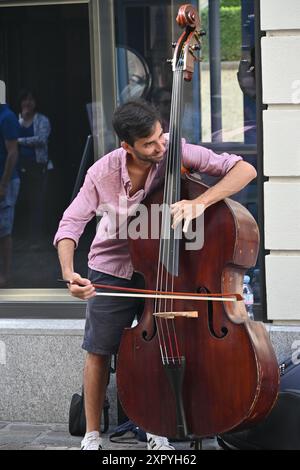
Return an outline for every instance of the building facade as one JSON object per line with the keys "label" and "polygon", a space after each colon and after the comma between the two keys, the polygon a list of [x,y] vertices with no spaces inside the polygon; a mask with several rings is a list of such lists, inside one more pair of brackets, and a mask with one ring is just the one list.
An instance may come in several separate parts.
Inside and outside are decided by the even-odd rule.
{"label": "building facade", "polygon": [[[299,115],[299,88],[300,67],[296,59],[300,44],[300,7],[299,2],[291,0],[287,2],[284,7],[281,1],[261,0],[261,29],[267,33],[261,40],[262,52],[263,103],[268,107],[263,111],[264,143],[264,174],[268,180],[264,183],[265,225],[265,248],[270,251],[266,258],[266,281],[268,316],[269,320],[298,322],[300,318],[299,307],[299,291],[300,241],[299,237],[300,221],[299,207],[300,175],[300,160],[298,136]],[[288,290],[290,295],[285,296]]]}
{"label": "building facade", "polygon": [[[41,242],[38,249],[33,249],[26,237],[26,206],[21,197],[16,209],[12,281],[0,291],[0,364],[2,379],[0,386],[0,420],[66,421],[70,396],[80,386],[83,355],[80,349],[85,310],[85,304],[70,297],[66,289],[57,282],[60,272],[52,240],[63,211],[82,182],[83,170],[118,144],[111,125],[111,118],[115,106],[129,98],[142,97],[160,106],[163,114],[170,103],[173,72],[166,60],[172,56],[172,44],[181,33],[174,20],[182,1],[136,0],[26,0],[20,1],[0,1],[0,58],[1,102],[7,101],[17,115],[19,111],[18,93],[24,87],[34,90],[38,97],[39,109],[50,118],[52,129],[49,144],[49,165]],[[254,292],[255,319],[266,322],[280,361],[300,348],[300,296],[298,286],[300,279],[300,154],[298,148],[298,124],[300,120],[300,65],[297,59],[300,46],[300,6],[298,0],[197,0],[190,2],[200,9],[207,33],[203,40],[202,63],[196,66],[192,84],[185,89],[184,135],[190,142],[207,146],[217,152],[227,152],[241,155],[257,168],[258,178],[234,198],[246,206],[258,222],[261,235],[261,247],[257,264],[248,271]],[[76,270],[85,275],[88,249],[96,228],[95,222],[90,222],[76,254]],[[217,180],[200,175],[205,183],[214,184]],[[115,385],[112,379],[110,391],[112,403]]]}

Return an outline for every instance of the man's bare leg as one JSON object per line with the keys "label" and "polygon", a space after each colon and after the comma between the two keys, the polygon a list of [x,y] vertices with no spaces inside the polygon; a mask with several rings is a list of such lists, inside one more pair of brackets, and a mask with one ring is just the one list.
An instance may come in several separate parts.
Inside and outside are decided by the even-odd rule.
{"label": "man's bare leg", "polygon": [[100,355],[91,353],[87,353],[84,371],[84,388],[86,423],[86,433],[94,431],[100,431],[99,426],[107,385],[110,362],[110,355]]}

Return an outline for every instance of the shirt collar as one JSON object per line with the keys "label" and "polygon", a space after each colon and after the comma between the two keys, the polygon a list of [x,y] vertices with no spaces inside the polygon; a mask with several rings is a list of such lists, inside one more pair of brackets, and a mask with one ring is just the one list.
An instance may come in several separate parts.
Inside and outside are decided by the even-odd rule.
{"label": "shirt collar", "polygon": [[[124,187],[131,182],[128,172],[127,165],[127,152],[123,149],[122,148],[121,168],[121,174]],[[151,172],[153,175],[153,170],[156,174],[156,172],[160,166],[161,166],[165,163],[166,153],[167,153],[166,151],[164,157],[161,162],[155,163],[154,168],[152,166],[152,170]]]}
{"label": "shirt collar", "polygon": [[126,161],[127,152],[123,149],[122,149],[121,168],[121,174],[124,187],[130,182],[130,178],[128,172]]}

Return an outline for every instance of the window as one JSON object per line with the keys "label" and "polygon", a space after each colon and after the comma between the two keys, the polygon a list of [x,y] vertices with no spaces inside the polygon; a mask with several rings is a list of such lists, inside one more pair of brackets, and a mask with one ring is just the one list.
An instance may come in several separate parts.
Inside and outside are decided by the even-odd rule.
{"label": "window", "polygon": [[[196,143],[211,148],[218,153],[226,152],[240,155],[257,169],[256,105],[255,56],[255,27],[254,2],[250,0],[220,0],[220,2],[201,0],[190,2],[200,10],[203,29],[207,32],[202,41],[201,61],[200,66],[196,65],[192,82],[184,86],[184,105],[183,136],[191,143]],[[171,65],[165,61],[172,56],[172,42],[177,40],[181,31],[174,21],[181,1],[169,1],[163,2],[147,0],[129,1],[115,0],[116,36],[116,43],[129,48],[146,62],[149,72],[147,80],[152,85],[141,90],[141,96],[159,106],[163,119],[164,129],[168,131],[172,86],[172,74]],[[247,208],[258,222],[258,206],[257,181],[255,180],[242,191],[232,197]],[[255,299],[256,317],[260,319],[260,267],[258,263],[249,271]],[[216,178],[202,175],[203,181],[210,185],[216,183]],[[122,64],[118,56],[119,74],[119,84],[122,83]],[[122,101],[122,89],[118,100]]]}
{"label": "window", "polygon": [[[60,273],[56,250],[53,248],[52,241],[62,214],[70,201],[87,139],[91,133],[87,105],[92,102],[89,26],[88,6],[85,4],[64,5],[22,6],[12,8],[0,7],[0,53],[1,57],[0,77],[6,84],[6,101],[18,117],[20,111],[19,92],[25,88],[33,91],[37,106],[37,111],[47,116],[51,125],[51,131],[48,142],[48,163],[38,167],[39,174],[19,161],[18,170],[21,177],[21,184],[15,212],[13,244],[12,270],[6,293],[2,293],[2,299],[18,298],[18,289],[27,289],[26,297],[31,293],[33,299],[47,289],[59,289],[57,279]],[[89,245],[95,229],[95,221],[90,223],[77,251],[77,267],[86,273],[86,261]],[[90,145],[89,164],[93,163],[93,146]]]}
{"label": "window", "polygon": [[[171,65],[166,61],[173,55],[172,42],[177,40],[182,30],[174,23],[181,0],[114,0],[111,12],[101,6],[103,2],[0,8],[0,77],[7,85],[7,100],[15,112],[19,112],[17,96],[20,89],[24,86],[34,89],[38,96],[40,111],[49,117],[52,129],[49,141],[49,158],[51,162],[47,168],[43,220],[39,227],[44,232],[39,241],[39,249],[31,248],[26,234],[29,224],[26,209],[26,199],[21,190],[15,213],[13,264],[12,277],[5,295],[14,297],[14,289],[24,289],[28,292],[40,294],[42,289],[51,307],[51,292],[59,302],[61,291],[57,282],[60,272],[56,251],[52,246],[53,237],[63,212],[70,202],[86,145],[88,136],[92,133],[94,142],[89,141],[89,164],[117,143],[110,126],[111,115],[116,103],[120,103],[131,97],[143,97],[160,107],[165,131],[168,127],[173,77]],[[185,109],[182,135],[190,142],[209,147],[218,152],[237,153],[257,168],[256,102],[255,97],[257,86],[254,73],[255,29],[254,1],[250,0],[222,0],[218,2],[207,0],[192,0],[193,5],[200,10],[203,26],[207,31],[201,52],[202,62],[195,65],[194,80],[184,88]],[[76,254],[76,270],[84,274],[87,268],[87,256],[90,244],[95,232],[95,220],[87,227]],[[257,183],[255,181],[234,197],[258,219]],[[260,265],[256,264],[249,272],[254,289],[255,300],[258,311],[261,296]],[[202,176],[205,183],[214,184],[216,179]],[[100,151],[93,156],[93,150],[96,146]]]}

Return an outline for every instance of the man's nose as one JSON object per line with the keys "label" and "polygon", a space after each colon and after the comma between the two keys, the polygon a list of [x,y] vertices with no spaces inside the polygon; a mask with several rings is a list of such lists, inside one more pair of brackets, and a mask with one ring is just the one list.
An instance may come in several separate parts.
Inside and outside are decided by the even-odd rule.
{"label": "man's nose", "polygon": [[165,142],[159,142],[159,143],[157,147],[157,151],[158,151],[160,152],[165,150]]}

